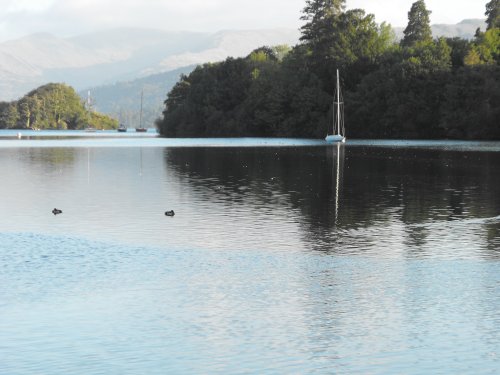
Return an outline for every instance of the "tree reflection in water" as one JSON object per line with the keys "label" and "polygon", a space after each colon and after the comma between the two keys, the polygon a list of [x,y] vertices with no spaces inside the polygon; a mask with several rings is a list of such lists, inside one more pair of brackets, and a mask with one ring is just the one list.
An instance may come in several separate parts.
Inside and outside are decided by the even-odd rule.
{"label": "tree reflection in water", "polygon": [[164,154],[167,168],[205,199],[224,205],[244,205],[246,209],[259,215],[259,210],[283,213],[283,209],[292,215],[296,215],[302,238],[314,249],[325,251],[349,252],[363,248],[372,250],[385,246],[404,249],[412,256],[423,256],[432,246],[432,240],[440,241],[441,231],[439,224],[452,225],[448,232],[460,231],[465,227],[470,236],[484,238],[490,251],[498,246],[499,221],[474,227],[465,225],[466,220],[496,218],[500,213],[500,197],[498,193],[500,157],[499,153],[450,151],[441,149],[397,148],[383,148],[360,146],[329,146],[325,147],[189,148],[166,149]]}

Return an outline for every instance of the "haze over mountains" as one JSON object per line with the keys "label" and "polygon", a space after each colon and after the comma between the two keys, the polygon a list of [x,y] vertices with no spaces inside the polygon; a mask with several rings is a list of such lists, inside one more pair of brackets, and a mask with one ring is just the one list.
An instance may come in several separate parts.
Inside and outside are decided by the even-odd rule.
{"label": "haze over mountains", "polygon": [[[483,31],[487,30],[486,29],[486,24],[484,20],[480,19],[467,19],[462,21],[457,24],[437,24],[431,25],[432,32],[434,37],[459,37],[465,39],[472,39],[478,27]],[[402,38],[404,29],[404,27],[398,27],[394,28],[396,35],[398,39]]]}
{"label": "haze over mountains", "polygon": [[[92,33],[70,38],[63,38],[48,34],[34,34],[23,38],[0,43],[0,101],[10,101],[18,98],[40,85],[50,82],[63,82],[72,86],[84,95],[90,88],[98,110],[115,116],[130,126],[135,126],[140,100],[140,90],[144,90],[144,112],[145,124],[150,126],[156,117],[161,115],[162,104],[168,92],[175,83],[181,73],[188,73],[199,63],[222,61],[229,56],[238,57],[245,56],[257,47],[283,44],[294,45],[299,42],[300,30],[286,29],[224,31],[213,33],[187,32],[183,31],[175,32],[147,29],[120,28]],[[485,29],[484,20],[463,20],[458,25],[433,25],[433,36],[472,38],[477,28]],[[396,36],[402,35],[402,28],[395,28]]]}
{"label": "haze over mountains", "polygon": [[228,56],[242,57],[261,45],[295,44],[299,37],[299,31],[291,29],[257,30],[253,31],[222,31],[215,33],[173,32],[143,29],[114,29],[70,38],[61,38],[48,34],[36,34],[0,44],[0,100],[13,100],[42,84],[49,82],[64,82],[79,90],[109,83],[133,79],[194,64],[223,60]]}

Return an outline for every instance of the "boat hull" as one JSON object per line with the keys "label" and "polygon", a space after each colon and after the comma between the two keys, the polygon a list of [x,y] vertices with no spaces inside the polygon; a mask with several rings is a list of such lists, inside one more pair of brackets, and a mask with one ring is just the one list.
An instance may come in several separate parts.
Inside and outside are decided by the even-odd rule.
{"label": "boat hull", "polygon": [[136,130],[135,128],[136,132],[147,132],[147,128],[136,128]]}
{"label": "boat hull", "polygon": [[344,136],[340,135],[328,135],[325,137],[325,141],[328,143],[332,143],[345,142],[346,138]]}

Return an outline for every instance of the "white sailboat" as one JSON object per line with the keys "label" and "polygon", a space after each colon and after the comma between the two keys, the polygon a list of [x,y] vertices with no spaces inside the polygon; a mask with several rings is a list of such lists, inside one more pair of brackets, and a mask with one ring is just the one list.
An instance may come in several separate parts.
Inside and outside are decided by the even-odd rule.
{"label": "white sailboat", "polygon": [[337,68],[336,96],[335,94],[334,98],[333,118],[333,134],[328,134],[325,138],[326,142],[330,143],[345,142],[345,134],[343,114],[343,104],[342,97],[340,87],[339,70]]}

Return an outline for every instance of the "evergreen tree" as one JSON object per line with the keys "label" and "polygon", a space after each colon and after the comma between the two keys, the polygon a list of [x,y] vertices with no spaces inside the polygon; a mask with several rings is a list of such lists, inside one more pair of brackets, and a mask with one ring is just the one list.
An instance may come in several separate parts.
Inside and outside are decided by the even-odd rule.
{"label": "evergreen tree", "polygon": [[332,19],[340,15],[345,10],[345,0],[307,0],[305,8],[303,10],[304,15],[300,18],[308,22],[301,28],[302,33],[301,40],[307,43],[314,43],[320,41],[328,29],[328,24],[332,22]]}
{"label": "evergreen tree", "polygon": [[29,101],[24,98],[19,101],[18,105],[19,117],[20,115],[19,122],[19,127],[22,128],[29,128],[30,124],[31,114],[28,102]]}
{"label": "evergreen tree", "polygon": [[404,36],[400,44],[404,47],[412,47],[418,42],[427,42],[432,40],[432,33],[430,25],[430,17],[431,11],[427,10],[424,0],[419,0],[412,4],[411,9],[408,14],[408,24],[404,32]]}
{"label": "evergreen tree", "polygon": [[491,0],[490,2],[486,4],[486,10],[485,14],[487,17],[486,24],[487,22],[487,30],[494,28],[500,28],[500,0]]}
{"label": "evergreen tree", "polygon": [[345,0],[307,0],[302,19],[306,21],[302,31],[302,42],[290,50],[284,48],[282,54],[275,48],[263,47],[256,49],[246,58],[229,58],[222,62],[202,65],[181,79],[168,95],[162,120],[156,122],[162,136],[179,137],[260,136],[271,137],[306,137],[323,138],[331,122],[334,80],[336,68],[341,70],[350,138],[437,138],[500,139],[499,115],[500,28],[493,27],[485,32],[478,32],[474,41],[462,39],[433,39],[430,28],[429,15],[423,0],[415,2],[408,14],[409,20],[402,43],[395,43],[389,24],[377,25],[373,16],[360,9],[344,10]]}
{"label": "evergreen tree", "polygon": [[0,128],[6,128],[8,129],[17,127],[17,123],[19,120],[19,114],[17,108],[17,102],[6,103],[5,101],[0,104]]}
{"label": "evergreen tree", "polygon": [[449,46],[450,46],[451,50],[451,61],[453,69],[459,68],[464,66],[465,59],[468,55],[469,51],[471,48],[471,41],[457,37],[453,38],[447,38],[446,41]]}
{"label": "evergreen tree", "polygon": [[465,65],[495,64],[500,63],[500,27],[494,27],[489,29],[485,32],[476,32],[476,36],[464,60]]}

